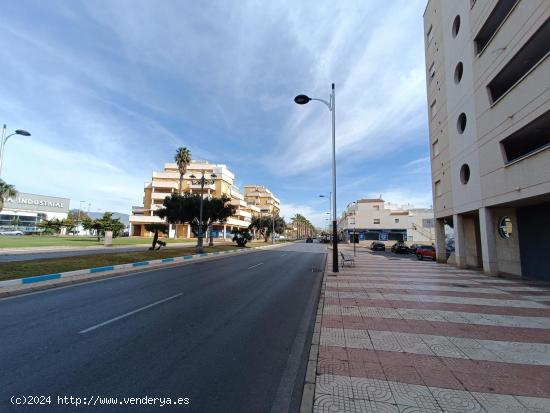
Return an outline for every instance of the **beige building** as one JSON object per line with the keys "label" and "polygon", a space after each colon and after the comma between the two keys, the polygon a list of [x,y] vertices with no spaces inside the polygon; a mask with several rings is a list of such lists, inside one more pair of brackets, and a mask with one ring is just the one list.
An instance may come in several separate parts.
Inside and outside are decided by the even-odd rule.
{"label": "beige building", "polygon": [[444,222],[453,227],[455,236],[455,261],[458,266],[482,267],[488,273],[500,272],[539,278],[550,278],[550,260],[542,258],[549,249],[550,211],[550,63],[548,57],[550,49],[550,0],[459,0],[455,1],[429,0],[424,14],[425,54],[432,175],[438,261],[445,261]]}
{"label": "beige building", "polygon": [[[200,179],[204,170],[206,181],[202,193],[204,197],[220,197],[224,195],[231,199],[230,203],[237,208],[235,214],[222,224],[213,224],[213,237],[229,237],[230,232],[239,228],[247,228],[250,224],[252,217],[258,215],[262,212],[261,205],[247,202],[242,192],[234,184],[235,176],[224,164],[211,164],[206,161],[192,160],[183,179],[182,193],[201,194],[201,184]],[[165,163],[163,171],[153,172],[152,180],[144,184],[144,191],[143,206],[133,207],[130,217],[131,235],[138,236],[148,236],[152,235],[145,230],[145,224],[165,221],[155,215],[155,211],[162,207],[165,197],[178,192],[180,175],[176,163]],[[190,225],[170,225],[169,238],[189,238],[193,236]],[[266,192],[272,193],[264,188]]]}
{"label": "beige building", "polygon": [[346,209],[338,220],[338,230],[341,238],[346,241],[351,240],[351,234],[356,233],[360,241],[381,241],[389,245],[397,241],[405,241],[410,244],[415,243],[432,244],[435,240],[433,210],[398,207],[381,199],[360,199],[347,205]]}
{"label": "beige building", "polygon": [[260,208],[261,214],[270,215],[270,216],[275,215],[275,216],[279,215],[280,209],[280,202],[278,198],[274,196],[272,192],[264,186],[260,185],[244,185],[244,191],[245,199],[248,204],[254,205]]}

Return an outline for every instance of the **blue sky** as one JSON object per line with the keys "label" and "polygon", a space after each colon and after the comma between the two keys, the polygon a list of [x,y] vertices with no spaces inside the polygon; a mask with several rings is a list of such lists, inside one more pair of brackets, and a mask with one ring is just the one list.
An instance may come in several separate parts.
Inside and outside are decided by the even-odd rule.
{"label": "blue sky", "polygon": [[0,123],[8,123],[8,130],[28,129],[33,137],[12,137],[6,147],[3,178],[23,192],[69,197],[73,208],[83,199],[91,203],[91,210],[129,212],[132,205],[141,204],[144,181],[172,159],[177,146],[188,146],[195,158],[226,164],[236,174],[238,186],[251,183],[266,184],[281,200],[286,218],[298,211],[323,226],[329,202],[317,196],[330,190],[331,120],[328,109],[317,101],[301,107],[292,101],[299,92],[328,100],[331,81],[336,83],[338,210],[357,198],[381,195],[390,202],[430,206],[431,201],[422,19],[425,1],[239,1],[197,2],[137,0],[47,1],[4,2],[0,22],[0,59],[3,68],[0,83]]}

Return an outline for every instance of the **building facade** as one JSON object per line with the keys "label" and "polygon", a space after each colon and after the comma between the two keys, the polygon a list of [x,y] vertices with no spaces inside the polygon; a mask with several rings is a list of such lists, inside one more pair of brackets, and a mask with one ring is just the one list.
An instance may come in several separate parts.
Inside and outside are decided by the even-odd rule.
{"label": "building facade", "polygon": [[248,204],[257,206],[259,208],[261,215],[278,216],[280,212],[280,202],[278,198],[274,196],[272,192],[264,186],[260,185],[244,185],[244,191],[245,199]]}
{"label": "building facade", "polygon": [[[225,195],[230,199],[230,203],[236,207],[236,212],[224,223],[214,224],[212,230],[213,237],[218,238],[230,237],[231,232],[236,229],[249,227],[253,216],[261,215],[261,204],[247,202],[243,193],[234,184],[235,176],[224,164],[211,164],[206,161],[192,160],[188,166],[182,182],[182,193],[189,194],[201,194],[205,197],[220,197]],[[152,180],[144,184],[144,191],[143,206],[132,207],[132,213],[129,219],[131,227],[130,234],[134,236],[152,236],[145,228],[145,225],[151,223],[161,223],[165,221],[155,215],[155,211],[163,207],[163,202],[166,197],[178,192],[180,181],[179,171],[176,163],[165,163],[163,171],[155,171],[152,176]],[[169,238],[189,238],[193,237],[190,224],[170,225]],[[202,190],[200,179],[204,171],[205,184]]]}
{"label": "building facade", "polygon": [[430,244],[435,242],[434,220],[433,209],[411,209],[398,208],[394,205],[381,199],[361,199],[348,204],[337,223],[340,236],[344,241],[350,241],[353,233],[357,234],[359,241],[381,241],[388,245],[398,241],[405,241],[409,243],[417,243]]}
{"label": "building facade", "polygon": [[4,206],[0,213],[0,231],[5,230],[18,230],[27,233],[32,233],[39,232],[38,224],[41,220],[46,219],[50,220],[56,218],[60,220],[67,218],[69,210],[70,199],[65,198],[48,196],[18,192],[15,197],[9,197],[5,199]]}
{"label": "building facade", "polygon": [[459,267],[481,267],[488,273],[507,273],[539,278],[550,278],[550,261],[541,258],[549,248],[550,212],[550,63],[548,57],[550,49],[550,0],[463,0],[457,1],[429,0],[424,15],[425,55],[432,176],[438,261],[445,261],[444,224],[453,226],[455,246],[454,260]]}

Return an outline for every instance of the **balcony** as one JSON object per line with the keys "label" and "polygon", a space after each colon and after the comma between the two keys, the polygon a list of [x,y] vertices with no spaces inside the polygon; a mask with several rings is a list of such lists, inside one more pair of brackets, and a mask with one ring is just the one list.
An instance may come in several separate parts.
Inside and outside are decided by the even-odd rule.
{"label": "balcony", "polygon": [[157,181],[153,180],[152,184],[153,188],[164,188],[173,189],[177,190],[179,187],[179,182],[171,181]]}
{"label": "balcony", "polygon": [[236,216],[243,217],[251,219],[252,218],[252,214],[249,212],[244,210],[238,209],[235,213]]}
{"label": "balcony", "polygon": [[250,225],[250,221],[245,220],[241,220],[233,217],[231,217],[227,219],[226,225],[231,226],[247,227]]}
{"label": "balcony", "polygon": [[135,224],[140,224],[159,223],[165,223],[165,221],[159,217],[158,216],[136,215],[130,215],[129,218],[129,222]]}
{"label": "balcony", "polygon": [[[196,179],[198,180],[192,180],[188,181],[189,183],[189,188],[195,190],[200,190],[201,188],[201,184],[200,179]],[[215,182],[216,181],[212,180],[205,179],[204,189],[206,190],[209,189],[213,191],[214,189],[215,191]]]}
{"label": "balcony", "polygon": [[168,195],[168,197],[172,194],[170,193],[164,193],[158,192],[154,192],[152,193],[151,194],[151,198],[154,200],[164,200]]}
{"label": "balcony", "polygon": [[179,177],[179,172],[153,172],[153,178],[172,179],[174,179],[179,180],[180,176]]}

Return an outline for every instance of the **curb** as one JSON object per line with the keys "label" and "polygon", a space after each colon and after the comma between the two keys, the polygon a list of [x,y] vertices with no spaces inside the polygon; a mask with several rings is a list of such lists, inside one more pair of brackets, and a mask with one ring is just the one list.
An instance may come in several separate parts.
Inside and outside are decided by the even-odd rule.
{"label": "curb", "polygon": [[326,283],[328,259],[326,255],[325,257],[323,275],[321,283],[321,287],[313,333],[306,372],[300,408],[300,413],[311,413],[313,412],[316,381],[318,357],[320,341],[321,323],[323,314]]}
{"label": "curb", "polygon": [[[0,288],[5,287],[27,285],[30,287],[40,286],[42,282],[60,279],[77,276],[84,276],[93,274],[103,276],[100,278],[105,278],[104,276],[113,274],[118,275],[125,269],[124,273],[134,270],[163,267],[185,262],[203,260],[207,257],[216,257],[220,258],[227,255],[258,250],[274,248],[285,244],[279,244],[248,248],[240,248],[231,250],[180,256],[153,260],[106,266],[56,273],[0,281]],[[12,295],[22,292],[26,290],[19,290],[10,295],[10,291],[0,292],[0,297]],[[81,281],[93,280],[95,278],[87,277]],[[73,279],[71,283],[76,283]]]}

